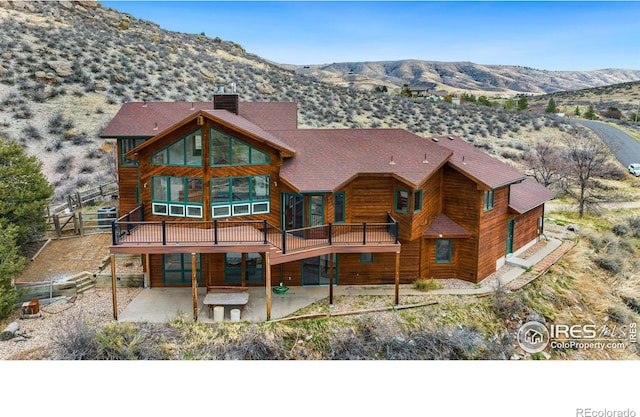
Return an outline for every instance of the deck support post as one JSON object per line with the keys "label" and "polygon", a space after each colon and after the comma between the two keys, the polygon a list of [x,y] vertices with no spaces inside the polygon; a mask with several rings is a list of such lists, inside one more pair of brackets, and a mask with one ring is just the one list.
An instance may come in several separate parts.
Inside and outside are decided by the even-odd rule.
{"label": "deck support post", "polygon": [[334,268],[333,253],[330,253],[329,256],[329,307],[333,307],[334,303],[333,302],[333,290],[334,272]]}
{"label": "deck support post", "polygon": [[151,288],[150,273],[151,266],[150,261],[150,254],[148,253],[146,254],[145,255],[146,282],[145,284],[146,288]]}
{"label": "deck support post", "polygon": [[395,269],[395,300],[394,298],[395,305],[399,305],[399,288],[400,278],[399,280],[400,274],[400,252],[396,252]]}
{"label": "deck support post", "polygon": [[115,255],[111,254],[110,256],[111,262],[112,288],[112,298],[113,312],[113,316],[115,320],[118,320],[117,306],[116,285],[116,270]]}
{"label": "deck support post", "polygon": [[244,287],[246,286],[246,278],[245,280],[246,272],[246,255],[247,254],[243,253],[241,255],[241,286]]}
{"label": "deck support post", "polygon": [[271,290],[272,292],[271,276],[270,253],[265,251],[265,268],[266,302],[266,318],[268,322],[271,317]]}
{"label": "deck support post", "polygon": [[197,270],[196,253],[191,253],[191,259],[192,281],[192,285],[193,307],[193,312],[194,322],[197,322],[198,316],[198,312],[197,289]]}

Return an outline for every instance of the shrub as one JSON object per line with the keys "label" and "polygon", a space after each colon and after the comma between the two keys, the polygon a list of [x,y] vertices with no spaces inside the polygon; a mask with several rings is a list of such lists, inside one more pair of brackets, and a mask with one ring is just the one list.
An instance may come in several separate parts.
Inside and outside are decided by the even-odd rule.
{"label": "shrub", "polygon": [[98,351],[98,346],[95,329],[80,315],[69,319],[59,327],[57,332],[52,335],[52,340],[54,348],[56,352],[57,359],[68,360],[92,360],[96,359]]}
{"label": "shrub", "polygon": [[413,287],[418,290],[421,291],[427,291],[436,290],[441,288],[441,285],[436,281],[432,278],[430,279],[419,279],[415,281],[414,282]]}
{"label": "shrub", "polygon": [[603,255],[597,256],[594,260],[597,265],[601,268],[605,270],[616,274],[621,272],[624,266],[624,260],[618,255],[614,255],[608,254],[610,255]]}

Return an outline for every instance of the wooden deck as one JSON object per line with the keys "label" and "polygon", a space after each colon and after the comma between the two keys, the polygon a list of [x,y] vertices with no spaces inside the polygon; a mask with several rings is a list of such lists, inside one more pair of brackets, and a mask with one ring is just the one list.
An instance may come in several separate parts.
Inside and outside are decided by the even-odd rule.
{"label": "wooden deck", "polygon": [[164,225],[157,223],[141,223],[118,236],[117,244],[110,246],[110,254],[131,254],[202,253],[227,253],[270,252],[272,265],[333,253],[400,252],[400,244],[395,244],[395,236],[382,228],[365,233],[361,231],[352,231],[338,234],[329,240],[329,236],[319,237],[322,233],[303,233],[314,237],[305,238],[292,233],[270,230],[265,234],[263,229],[249,225],[221,227],[216,230],[210,228]]}

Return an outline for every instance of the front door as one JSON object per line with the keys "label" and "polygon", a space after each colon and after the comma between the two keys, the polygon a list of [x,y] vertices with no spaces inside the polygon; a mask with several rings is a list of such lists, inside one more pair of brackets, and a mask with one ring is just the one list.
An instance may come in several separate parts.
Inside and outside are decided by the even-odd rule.
{"label": "front door", "polygon": [[506,248],[506,254],[508,255],[512,253],[513,253],[513,243],[514,231],[515,221],[516,220],[512,219],[508,221],[507,233]]}
{"label": "front door", "polygon": [[324,255],[312,258],[302,259],[302,285],[329,285],[330,265],[330,256],[333,256],[333,280],[334,284],[337,284],[337,274],[338,270],[337,259],[336,253],[331,255]]}

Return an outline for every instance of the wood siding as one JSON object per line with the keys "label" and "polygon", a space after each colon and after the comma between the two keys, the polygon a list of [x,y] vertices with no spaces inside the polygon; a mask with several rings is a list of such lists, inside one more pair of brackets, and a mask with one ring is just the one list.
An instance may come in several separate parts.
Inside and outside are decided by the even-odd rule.
{"label": "wood siding", "polygon": [[514,252],[540,236],[541,231],[538,227],[538,219],[543,217],[544,206],[540,206],[525,213],[524,213],[516,218],[516,224],[514,230],[513,248]]}
{"label": "wood siding", "polygon": [[[479,252],[478,259],[478,278],[481,279],[491,274],[496,271],[496,261],[500,258],[506,256],[507,230],[508,220],[514,217],[510,212],[508,206],[509,186],[494,190],[494,208],[487,211],[482,212],[481,216],[479,232],[479,247],[482,248]],[[481,198],[484,192],[479,191]]]}

